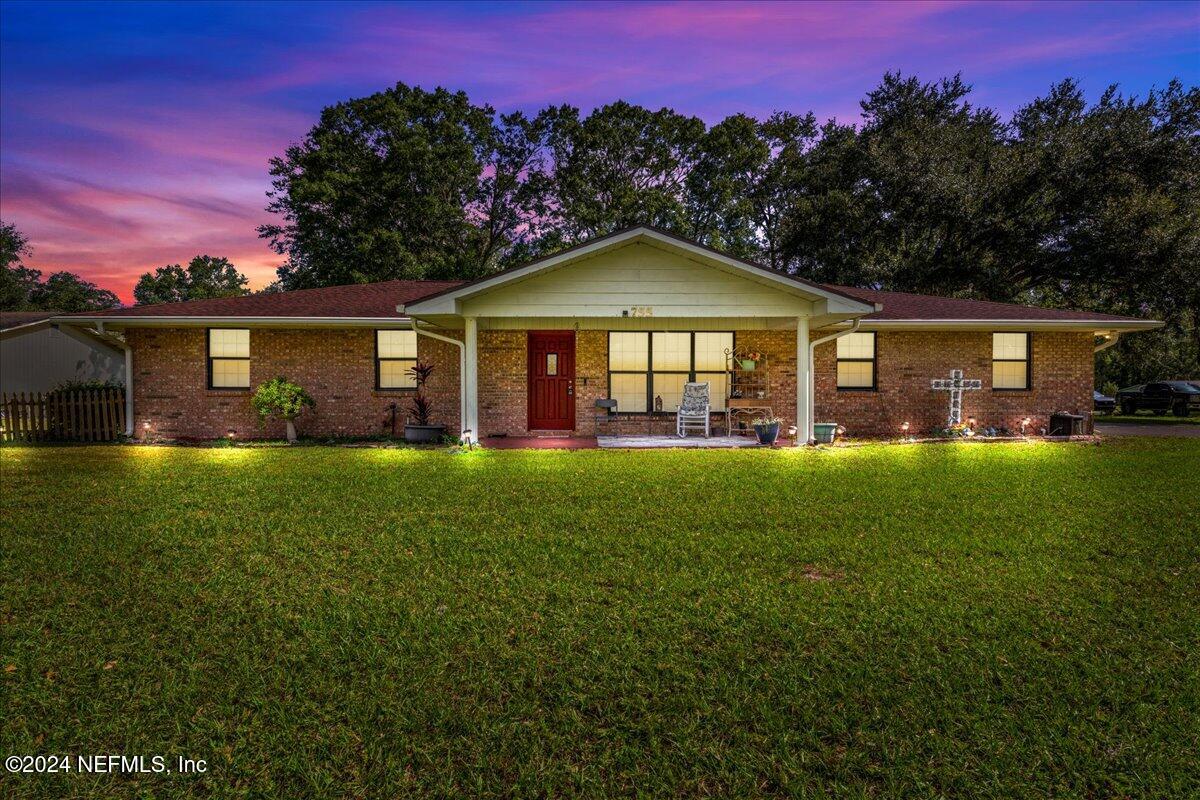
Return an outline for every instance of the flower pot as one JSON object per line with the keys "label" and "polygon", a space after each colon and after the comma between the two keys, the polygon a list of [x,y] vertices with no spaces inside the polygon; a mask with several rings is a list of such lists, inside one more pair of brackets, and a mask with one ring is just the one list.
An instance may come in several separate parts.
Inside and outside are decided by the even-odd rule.
{"label": "flower pot", "polygon": [[404,437],[407,442],[412,443],[439,443],[445,434],[445,425],[412,425],[406,424],[404,428]]}
{"label": "flower pot", "polygon": [[747,371],[751,371],[755,370],[756,366],[756,361],[748,359],[741,359],[740,363],[742,370]]}
{"label": "flower pot", "polygon": [[833,443],[836,435],[837,423],[815,423],[813,427],[814,429],[814,440],[818,443],[826,444]]}
{"label": "flower pot", "polygon": [[780,423],[775,423],[770,425],[755,425],[754,429],[759,443],[763,445],[774,445],[778,437],[780,429]]}

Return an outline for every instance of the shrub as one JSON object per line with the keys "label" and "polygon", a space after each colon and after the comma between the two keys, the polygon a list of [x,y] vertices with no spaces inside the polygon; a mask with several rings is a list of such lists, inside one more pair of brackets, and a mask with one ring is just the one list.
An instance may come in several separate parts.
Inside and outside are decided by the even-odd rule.
{"label": "shrub", "polygon": [[291,382],[285,377],[280,376],[260,385],[251,400],[252,405],[263,423],[268,419],[278,419],[287,422],[288,441],[294,441],[296,437],[293,422],[305,409],[315,407],[315,400],[300,386]]}
{"label": "shrub", "polygon": [[418,362],[407,372],[415,378],[416,388],[416,393],[411,400],[409,409],[414,417],[416,425],[428,427],[433,404],[424,392],[424,387],[435,368],[431,363]]}

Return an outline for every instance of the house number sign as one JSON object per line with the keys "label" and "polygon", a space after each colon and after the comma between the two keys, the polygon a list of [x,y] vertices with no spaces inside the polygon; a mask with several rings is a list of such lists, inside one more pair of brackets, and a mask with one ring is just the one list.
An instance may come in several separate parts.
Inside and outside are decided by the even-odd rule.
{"label": "house number sign", "polygon": [[649,306],[633,306],[627,311],[627,316],[632,317],[653,317],[653,307]]}

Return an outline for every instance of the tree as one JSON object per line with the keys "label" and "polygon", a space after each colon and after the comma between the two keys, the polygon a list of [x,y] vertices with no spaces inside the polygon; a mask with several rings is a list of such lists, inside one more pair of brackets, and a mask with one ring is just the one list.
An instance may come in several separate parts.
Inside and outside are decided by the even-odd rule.
{"label": "tree", "polygon": [[478,201],[485,158],[495,144],[492,134],[493,109],[472,105],[464,93],[451,93],[440,87],[432,92],[398,83],[393,89],[326,108],[303,141],[270,162],[273,181],[268,210],[281,215],[284,223],[261,226],[258,233],[289,260],[278,272],[285,289],[393,279],[452,277],[472,271],[471,252],[477,242],[466,209]]}
{"label": "tree", "polygon": [[134,288],[134,298],[138,305],[179,302],[191,300],[248,295],[247,280],[227,258],[198,255],[189,262],[186,269],[177,264],[163,266],[150,273],[143,274]]}
{"label": "tree", "polygon": [[285,422],[287,442],[291,443],[297,440],[294,422],[306,408],[315,408],[316,402],[304,388],[289,381],[286,377],[281,376],[260,385],[251,399],[251,404],[263,424],[269,419],[278,419]]}
{"label": "tree", "polygon": [[103,289],[71,272],[61,271],[53,273],[43,282],[38,283],[31,295],[30,300],[33,307],[44,310],[55,310],[66,313],[93,311],[119,307],[121,303],[113,292]]}
{"label": "tree", "polygon": [[71,313],[105,309],[119,306],[120,302],[114,293],[104,290],[72,273],[64,271],[53,273],[43,282],[41,270],[25,266],[21,260],[32,252],[27,239],[14,225],[0,222],[0,261],[3,267],[0,271],[0,310],[41,310]]}
{"label": "tree", "polygon": [[14,224],[6,223],[0,220],[0,264],[6,269],[12,265],[20,262],[23,257],[31,253],[27,238],[16,228]]}
{"label": "tree", "polygon": [[2,268],[0,275],[0,310],[26,310],[30,308],[30,296],[40,276],[40,272],[24,267],[21,262],[23,257],[30,255],[31,251],[27,238],[12,224],[0,221],[0,264]]}
{"label": "tree", "polygon": [[554,168],[552,178],[552,227],[547,236],[552,247],[570,244],[626,227],[644,224],[681,232],[687,231],[686,181],[699,156],[705,126],[698,118],[685,116],[666,108],[655,111],[621,101],[598,108],[581,121],[576,108],[562,108],[549,140]]}

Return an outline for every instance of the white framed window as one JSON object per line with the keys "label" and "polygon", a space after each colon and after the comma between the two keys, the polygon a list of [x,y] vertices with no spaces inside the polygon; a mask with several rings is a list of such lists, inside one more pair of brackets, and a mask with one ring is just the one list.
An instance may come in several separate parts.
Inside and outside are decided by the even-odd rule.
{"label": "white framed window", "polygon": [[993,368],[992,385],[993,390],[1029,390],[1031,381],[1030,334],[1026,332],[1020,333],[992,333],[992,364]]}
{"label": "white framed window", "polygon": [[855,332],[836,339],[837,375],[837,389],[851,391],[876,391],[876,332]]}
{"label": "white framed window", "polygon": [[734,338],[733,332],[665,332],[611,331],[609,335],[609,398],[616,400],[620,413],[652,413],[656,411],[655,398],[662,398],[661,412],[674,414],[682,398],[683,385],[690,381],[707,381],[710,385],[710,406],[713,411],[724,411],[727,388],[727,353],[733,350]]}
{"label": "white framed window", "polygon": [[417,351],[416,332],[412,330],[377,330],[375,344],[376,390],[412,390],[416,388],[416,378],[408,372],[417,362]]}
{"label": "white framed window", "polygon": [[250,352],[249,347],[250,333],[249,329],[213,328],[207,330],[206,349],[208,389],[248,389],[250,385]]}

